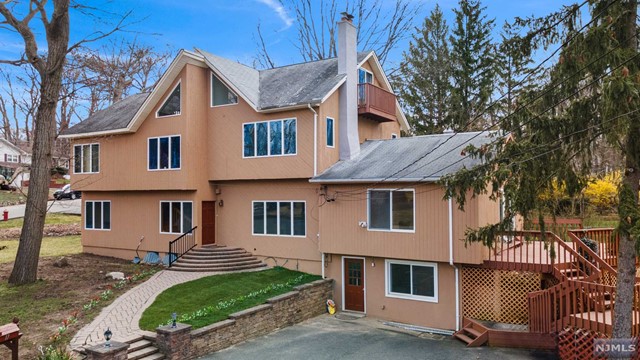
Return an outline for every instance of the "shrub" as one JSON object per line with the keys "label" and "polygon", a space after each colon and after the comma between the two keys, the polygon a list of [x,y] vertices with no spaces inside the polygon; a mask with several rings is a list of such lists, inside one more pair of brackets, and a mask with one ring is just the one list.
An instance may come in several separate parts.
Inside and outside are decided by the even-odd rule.
{"label": "shrub", "polygon": [[620,172],[612,172],[602,177],[596,178],[592,178],[583,193],[586,199],[595,209],[599,214],[614,210],[618,204],[618,188],[621,178]]}

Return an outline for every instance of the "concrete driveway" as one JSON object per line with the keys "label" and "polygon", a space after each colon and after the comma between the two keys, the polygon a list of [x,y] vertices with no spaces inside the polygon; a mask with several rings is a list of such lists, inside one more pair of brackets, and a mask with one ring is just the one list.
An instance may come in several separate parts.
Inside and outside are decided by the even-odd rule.
{"label": "concrete driveway", "polygon": [[[60,213],[80,215],[81,213],[81,202],[80,198],[75,200],[64,200],[48,201],[48,211],[52,213]],[[23,205],[19,205],[0,207],[0,216],[5,209],[9,211],[9,219],[21,218],[24,217],[26,205],[22,204]]]}
{"label": "concrete driveway", "polygon": [[366,318],[354,320],[340,320],[348,317],[339,316],[324,315],[262,337],[257,338],[202,358],[207,360],[220,359],[245,359],[249,360],[260,359],[302,359],[306,360],[317,359],[451,359],[459,360],[466,359],[556,359],[556,355],[550,352],[531,350],[481,347],[477,348],[468,348],[461,342],[446,336],[416,333],[386,326],[379,320]]}

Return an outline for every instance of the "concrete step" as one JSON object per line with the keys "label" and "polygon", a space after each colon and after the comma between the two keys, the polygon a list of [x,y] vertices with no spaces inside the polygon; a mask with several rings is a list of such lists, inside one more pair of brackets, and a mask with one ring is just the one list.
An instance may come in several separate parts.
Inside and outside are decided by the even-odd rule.
{"label": "concrete step", "polygon": [[218,265],[222,266],[227,265],[242,264],[258,262],[260,261],[254,257],[248,257],[250,258],[234,259],[213,260],[203,259],[180,259],[173,264],[178,264],[188,266],[192,266],[213,265],[218,266]]}
{"label": "concrete step", "polygon": [[202,267],[211,268],[220,268],[218,269],[234,268],[240,266],[253,265],[262,263],[257,259],[255,260],[242,262],[224,263],[213,263],[209,262],[201,263],[185,263],[177,262],[173,264],[172,268],[176,266],[186,268],[204,268]]}
{"label": "concrete step", "polygon": [[150,341],[143,339],[141,339],[130,344],[130,348],[129,346],[128,352],[134,352],[153,345]]}
{"label": "concrete step", "polygon": [[196,254],[188,253],[182,256],[180,259],[207,259],[214,260],[235,259],[239,259],[247,257],[252,257],[252,253],[245,252],[244,253],[238,254],[218,255],[200,254]]}
{"label": "concrete step", "polygon": [[131,352],[128,353],[127,359],[130,360],[138,360],[152,355],[158,353],[158,349],[152,346],[149,346],[142,349]]}
{"label": "concrete step", "polygon": [[245,252],[246,250],[239,248],[216,247],[201,247],[199,248],[194,248],[190,251],[192,252],[209,253],[220,253],[239,252]]}
{"label": "concrete step", "polygon": [[198,272],[211,272],[232,271],[254,269],[264,267],[267,265],[263,263],[257,263],[255,264],[238,266],[222,267],[194,267],[172,266],[169,270],[177,271]]}
{"label": "concrete step", "polygon": [[162,354],[158,352],[145,357],[138,359],[141,360],[160,360],[165,359],[165,356]]}

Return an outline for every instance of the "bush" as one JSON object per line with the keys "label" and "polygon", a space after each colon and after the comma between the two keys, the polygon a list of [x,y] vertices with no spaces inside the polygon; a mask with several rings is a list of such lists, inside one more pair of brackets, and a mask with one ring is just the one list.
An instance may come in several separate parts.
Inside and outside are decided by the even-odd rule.
{"label": "bush", "polygon": [[61,346],[58,347],[54,346],[49,346],[45,348],[40,348],[40,353],[38,356],[38,360],[73,360],[73,355]]}
{"label": "bush", "polygon": [[586,199],[595,209],[599,214],[615,210],[618,204],[618,188],[621,178],[620,172],[613,172],[599,178],[592,178],[583,193]]}

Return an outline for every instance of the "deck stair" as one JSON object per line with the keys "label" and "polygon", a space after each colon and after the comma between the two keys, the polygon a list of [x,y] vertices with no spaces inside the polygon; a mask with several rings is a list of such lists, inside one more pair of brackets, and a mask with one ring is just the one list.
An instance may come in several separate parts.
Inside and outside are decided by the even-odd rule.
{"label": "deck stair", "polygon": [[158,348],[155,347],[153,342],[141,336],[125,341],[130,345],[127,356],[127,360],[160,360],[166,358],[163,354],[159,352]]}
{"label": "deck stair", "polygon": [[241,248],[231,248],[222,246],[206,245],[199,248],[195,248],[189,251],[172,264],[169,270],[178,271],[205,272],[222,272],[255,269],[267,266],[250,253]]}
{"label": "deck stair", "polygon": [[452,335],[456,338],[466,343],[468,347],[478,347],[484,345],[488,340],[488,329],[485,328],[473,322],[465,321],[465,326],[460,330]]}

